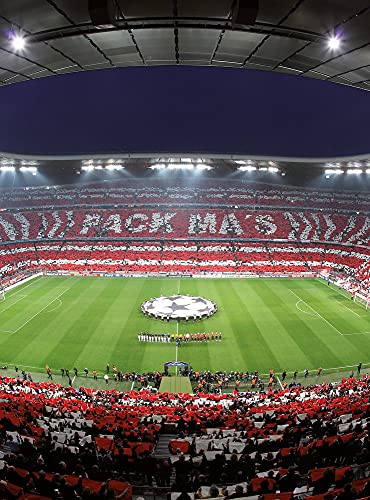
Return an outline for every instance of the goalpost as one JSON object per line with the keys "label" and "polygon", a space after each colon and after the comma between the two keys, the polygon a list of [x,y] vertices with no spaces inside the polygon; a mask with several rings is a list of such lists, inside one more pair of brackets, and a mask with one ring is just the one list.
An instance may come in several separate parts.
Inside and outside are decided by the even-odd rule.
{"label": "goalpost", "polygon": [[369,310],[370,303],[370,299],[366,296],[358,292],[355,292],[354,297],[354,302],[364,305],[366,310]]}

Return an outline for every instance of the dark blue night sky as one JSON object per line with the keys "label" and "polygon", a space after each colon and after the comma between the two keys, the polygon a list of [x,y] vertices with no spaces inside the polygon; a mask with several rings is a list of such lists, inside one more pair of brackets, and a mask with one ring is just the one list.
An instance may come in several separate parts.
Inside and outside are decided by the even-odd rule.
{"label": "dark blue night sky", "polygon": [[130,152],[174,152],[234,154],[279,156],[324,157],[370,153],[370,94],[364,91],[317,80],[275,73],[223,68],[187,67],[152,67],[112,69],[50,77],[0,88],[1,123],[0,128],[0,150],[24,154],[64,154]]}

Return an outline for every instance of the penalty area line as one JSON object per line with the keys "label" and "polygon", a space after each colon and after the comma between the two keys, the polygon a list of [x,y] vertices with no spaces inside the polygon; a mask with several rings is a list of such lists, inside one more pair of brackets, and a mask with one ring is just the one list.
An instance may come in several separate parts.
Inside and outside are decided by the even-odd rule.
{"label": "penalty area line", "polygon": [[22,286],[22,284],[19,285],[20,288],[12,293],[11,292],[13,291],[6,292],[5,290],[5,294],[10,294],[10,295],[9,299],[13,297],[13,296],[29,287],[42,279],[45,276],[41,276],[35,280],[31,280],[29,284],[25,286]]}
{"label": "penalty area line", "polygon": [[360,335],[365,335],[370,333],[370,331],[364,331],[366,332],[361,332],[347,333],[341,334],[344,336]]}
{"label": "penalty area line", "polygon": [[[12,307],[21,300],[28,296],[26,295],[22,295],[24,296],[21,296],[16,300],[9,305],[7,306],[9,307],[1,308],[0,310],[0,314],[1,314],[6,311]],[[9,300],[13,297],[11,296],[8,300]]]}
{"label": "penalty area line", "polygon": [[25,322],[17,329],[14,331],[13,332],[13,333],[17,333],[19,331],[31,321],[41,313],[50,305],[57,300],[65,293],[71,289],[69,288],[62,292],[55,298],[52,300],[45,306],[39,311],[30,318]]}
{"label": "penalty area line", "polygon": [[316,316],[320,318],[324,321],[340,335],[343,336],[343,333],[342,333],[330,322],[319,313],[311,306],[306,302],[292,290],[290,288],[289,290],[293,295],[304,303],[314,312]]}
{"label": "penalty area line", "polygon": [[[352,303],[353,303],[350,297],[344,294],[346,293],[341,292],[339,286],[334,284],[335,288],[330,288],[330,290],[334,290],[337,293],[342,296],[346,299]],[[357,316],[361,318],[363,317],[367,317],[368,316],[367,314],[363,315],[364,314],[361,315],[356,312],[349,307],[344,304],[338,304],[341,305]],[[322,285],[327,287],[320,279],[316,278],[316,281]]]}

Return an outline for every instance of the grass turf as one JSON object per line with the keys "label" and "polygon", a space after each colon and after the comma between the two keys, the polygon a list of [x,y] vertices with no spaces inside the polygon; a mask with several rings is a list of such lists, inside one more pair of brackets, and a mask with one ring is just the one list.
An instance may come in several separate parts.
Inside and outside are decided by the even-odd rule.
{"label": "grass turf", "polygon": [[181,346],[177,359],[190,363],[197,370],[258,370],[264,374],[272,367],[276,372],[323,368],[351,367],[361,361],[367,364],[370,351],[370,313],[333,288],[316,279],[217,279],[55,277],[38,278],[6,294],[6,300],[0,303],[0,364],[16,364],[23,368],[35,371],[43,370],[47,363],[55,372],[63,366],[71,369],[75,366],[82,370],[85,366],[102,374],[107,362],[124,371],[137,371],[162,370],[164,362],[175,359],[175,344],[139,343],[137,335],[140,331],[176,333],[176,322],[164,322],[144,317],[140,310],[141,302],[152,297],[177,293],[203,296],[217,302],[218,312],[207,320],[179,324],[179,333],[223,331],[223,342],[193,343]]}

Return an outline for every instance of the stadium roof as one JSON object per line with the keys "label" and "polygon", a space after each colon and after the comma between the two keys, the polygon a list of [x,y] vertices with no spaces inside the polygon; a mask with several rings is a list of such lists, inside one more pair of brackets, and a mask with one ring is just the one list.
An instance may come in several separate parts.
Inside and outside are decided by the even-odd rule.
{"label": "stadium roof", "polygon": [[[93,69],[125,66],[176,65],[230,66],[235,68],[269,70],[325,80],[370,90],[370,11],[369,0],[357,0],[353,2],[346,0],[260,0],[257,21],[252,25],[232,24],[232,0],[114,0],[118,8],[118,20],[114,25],[94,26],[90,18],[87,0],[18,0],[11,2],[2,2],[0,9],[0,22],[2,35],[0,41],[0,84],[4,85],[59,74]],[[15,36],[24,37],[25,45],[23,49],[15,49],[11,38]],[[327,42],[331,37],[340,40],[339,47],[330,49]]]}

